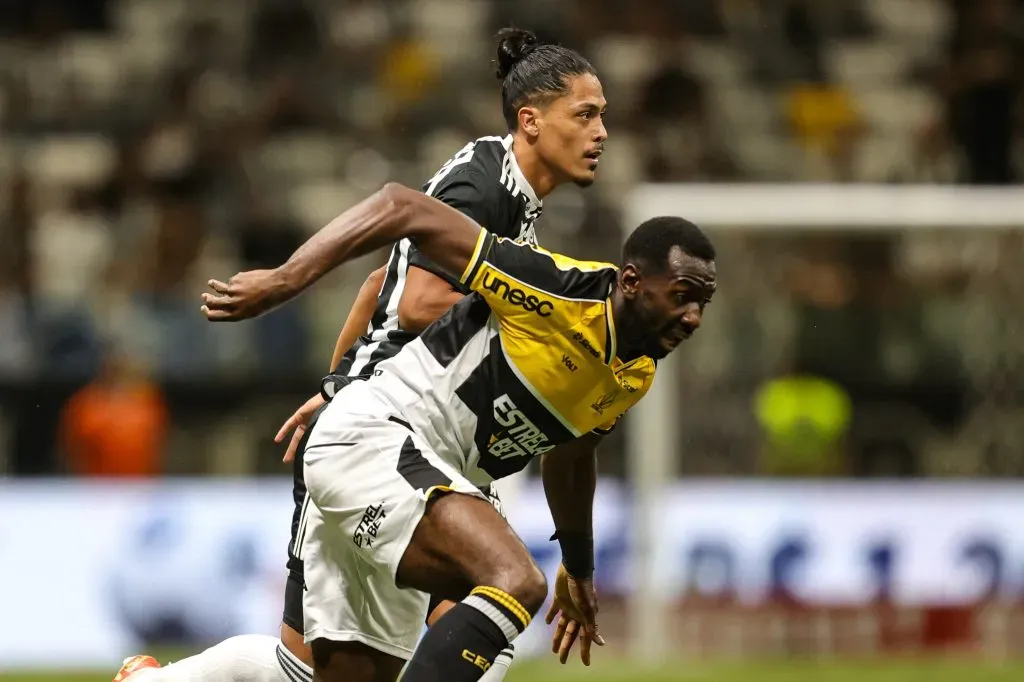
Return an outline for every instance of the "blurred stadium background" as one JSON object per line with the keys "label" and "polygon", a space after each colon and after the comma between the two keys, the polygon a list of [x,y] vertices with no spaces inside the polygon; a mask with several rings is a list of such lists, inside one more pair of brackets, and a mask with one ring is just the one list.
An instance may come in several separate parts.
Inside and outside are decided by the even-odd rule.
{"label": "blurred stadium background", "polygon": [[[597,66],[610,104],[608,150],[593,189],[562,188],[546,200],[540,242],[578,257],[614,259],[623,232],[647,212],[677,212],[709,227],[719,247],[721,286],[700,333],[668,365],[654,395],[604,446],[597,524],[602,627],[611,642],[592,670],[517,662],[517,679],[644,679],[1009,681],[1024,673],[1015,662],[1024,644],[1024,344],[1024,200],[1019,189],[1024,2],[1009,0],[2,0],[0,9],[0,412],[0,679],[110,679],[123,656],[151,649],[188,653],[233,633],[278,629],[290,499],[275,428],[316,389],[357,286],[384,253],[334,274],[293,305],[250,323],[211,327],[197,311],[205,279],[277,264],[326,220],[389,179],[417,186],[468,139],[503,132],[492,59],[494,31],[510,22],[583,51]],[[527,478],[506,503],[513,523],[548,571],[557,561],[541,491]],[[522,658],[544,655],[545,629],[535,626],[524,640]]]}

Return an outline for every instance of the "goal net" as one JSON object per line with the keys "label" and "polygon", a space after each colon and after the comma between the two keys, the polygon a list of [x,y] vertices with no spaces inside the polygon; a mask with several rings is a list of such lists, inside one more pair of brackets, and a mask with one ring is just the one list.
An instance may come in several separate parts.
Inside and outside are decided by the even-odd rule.
{"label": "goal net", "polygon": [[[938,603],[960,605],[1009,594],[1010,587],[980,568],[947,591],[941,574],[963,570],[956,562],[989,551],[987,535],[951,551],[974,527],[998,528],[1000,512],[980,513],[985,490],[973,498],[936,489],[936,513],[976,520],[958,536],[928,538],[926,517],[919,528],[882,517],[873,527],[839,509],[801,568],[779,578],[776,554],[750,569],[758,548],[758,533],[790,532],[766,521],[783,503],[769,495],[777,476],[804,482],[788,494],[814,494],[819,479],[840,477],[853,506],[867,507],[885,495],[863,481],[868,477],[889,481],[894,515],[911,518],[901,511],[901,480],[922,477],[959,481],[952,490],[977,492],[982,479],[1020,477],[1024,469],[1024,191],[930,186],[816,185],[644,185],[627,196],[624,226],[628,230],[654,215],[681,215],[706,229],[718,249],[719,288],[697,335],[661,365],[653,390],[627,419],[628,455],[636,518],[632,528],[635,560],[629,630],[638,655],[649,661],[679,646],[675,604],[689,594],[716,596],[727,582],[749,605],[762,605],[780,588],[786,599],[842,609],[880,599],[918,608]],[[735,553],[736,566],[707,568],[701,576],[679,556],[692,550],[692,536],[666,556],[666,528],[686,526],[686,519],[671,518],[673,486],[699,491],[710,476],[709,490],[744,479],[768,500],[748,529],[738,514]],[[1005,573],[1021,572],[1024,549],[995,537],[994,547]],[[895,538],[894,543],[869,546],[860,565],[843,558],[867,536]],[[794,532],[814,534],[796,510]],[[690,568],[666,568],[666,563],[686,564]]]}

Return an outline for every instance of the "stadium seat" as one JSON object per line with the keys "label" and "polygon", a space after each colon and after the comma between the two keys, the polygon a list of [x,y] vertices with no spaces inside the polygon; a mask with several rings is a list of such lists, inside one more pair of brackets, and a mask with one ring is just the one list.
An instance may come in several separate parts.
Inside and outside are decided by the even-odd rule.
{"label": "stadium seat", "polygon": [[348,183],[343,183],[330,180],[314,180],[294,186],[288,191],[287,204],[289,210],[310,234],[318,230],[344,210],[364,198],[364,194],[355,189]]}
{"label": "stadium seat", "polygon": [[126,64],[132,64],[131,60],[126,59],[124,45],[119,39],[86,35],[77,35],[64,39],[60,49],[60,57],[62,64],[75,83],[80,97],[90,104],[96,106],[107,106],[121,93],[126,76]]}
{"label": "stadium seat", "polygon": [[641,153],[642,148],[635,135],[624,131],[616,131],[614,135],[614,143],[609,144],[602,156],[599,172],[599,180],[603,189],[618,195],[624,193],[635,183],[640,181],[644,171]]}
{"label": "stadium seat", "polygon": [[477,2],[465,2],[461,0],[424,0],[415,4],[410,8],[414,30],[419,37],[430,45],[431,49],[441,60],[444,67],[462,65],[475,61],[481,52],[482,27],[487,19],[487,4]]}
{"label": "stadium seat", "polygon": [[265,143],[258,152],[258,162],[261,168],[269,173],[307,178],[329,175],[335,173],[338,154],[336,139],[332,136],[319,133],[300,134],[296,133],[272,138]]}
{"label": "stadium seat", "polygon": [[45,185],[56,186],[95,186],[105,178],[114,165],[116,152],[110,140],[100,135],[82,135],[78,136],[55,136],[46,138],[33,143],[26,150],[25,165],[34,180]]}
{"label": "stadium seat", "polygon": [[857,181],[866,182],[883,182],[891,180],[895,176],[908,172],[913,164],[908,136],[899,135],[887,135],[883,133],[869,134],[860,142],[855,163],[854,176]]}
{"label": "stadium seat", "polygon": [[601,75],[603,80],[615,86],[625,86],[642,82],[649,76],[658,62],[656,58],[655,47],[650,40],[640,37],[616,35],[596,39],[590,52],[593,63]]}
{"label": "stadium seat", "polygon": [[181,2],[167,2],[163,0],[121,0],[116,5],[114,13],[114,23],[119,31],[128,35],[144,35],[155,36],[175,32],[189,15],[188,3]]}
{"label": "stadium seat", "polygon": [[751,133],[736,139],[735,149],[741,165],[751,175],[752,179],[768,181],[788,179],[792,174],[795,162],[798,158],[797,151],[789,140],[776,135]]}
{"label": "stadium seat", "polygon": [[931,41],[933,45],[947,35],[950,28],[951,19],[947,4],[933,0],[866,0],[869,17],[882,33],[890,36],[895,40],[904,41],[910,36]]}
{"label": "stadium seat", "polygon": [[703,41],[693,41],[686,46],[687,57],[684,65],[706,80],[725,85],[741,84],[744,79],[744,65],[740,56],[732,46],[717,42]]}
{"label": "stadium seat", "polygon": [[711,106],[721,114],[722,119],[733,132],[766,133],[776,128],[779,122],[779,103],[776,96],[754,87],[738,84],[732,87],[714,87],[711,92]]}
{"label": "stadium seat", "polygon": [[827,56],[833,74],[845,85],[856,91],[897,82],[903,76],[908,65],[907,55],[903,52],[899,44],[884,40],[866,43],[855,42],[849,43],[842,42],[832,45],[828,51]]}
{"label": "stadium seat", "polygon": [[857,105],[870,126],[880,131],[895,134],[911,134],[916,131],[933,117],[937,109],[935,98],[927,91],[921,88],[903,87],[893,87],[870,90],[857,93]]}

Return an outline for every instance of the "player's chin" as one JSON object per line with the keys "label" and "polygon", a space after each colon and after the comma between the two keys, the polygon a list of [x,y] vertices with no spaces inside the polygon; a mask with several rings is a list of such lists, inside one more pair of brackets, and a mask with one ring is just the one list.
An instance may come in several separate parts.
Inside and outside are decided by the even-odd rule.
{"label": "player's chin", "polygon": [[575,174],[573,178],[573,183],[580,187],[588,187],[594,183],[596,179],[596,165],[592,168],[582,169]]}
{"label": "player's chin", "polygon": [[666,356],[676,349],[680,346],[683,340],[673,337],[661,337],[659,345],[659,350],[661,354],[656,359],[662,358]]}

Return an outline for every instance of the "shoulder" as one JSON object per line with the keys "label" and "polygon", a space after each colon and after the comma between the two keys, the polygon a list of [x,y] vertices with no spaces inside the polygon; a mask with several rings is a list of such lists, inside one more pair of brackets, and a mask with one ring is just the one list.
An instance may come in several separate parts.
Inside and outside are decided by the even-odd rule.
{"label": "shoulder", "polygon": [[480,240],[483,260],[495,268],[546,293],[565,298],[581,301],[604,302],[617,277],[618,268],[610,263],[577,260],[531,244],[517,243],[512,240],[493,234]]}
{"label": "shoulder", "polygon": [[431,194],[447,182],[462,181],[473,181],[483,183],[489,187],[499,185],[509,147],[507,139],[496,136],[489,136],[470,141],[440,166],[433,176],[424,184],[423,189],[426,193]]}
{"label": "shoulder", "polygon": [[438,172],[443,171],[447,168],[464,170],[493,175],[500,173],[504,157],[510,147],[510,143],[508,139],[496,136],[487,136],[470,141],[452,155],[439,167]]}

